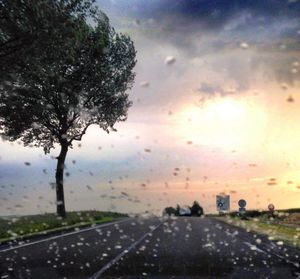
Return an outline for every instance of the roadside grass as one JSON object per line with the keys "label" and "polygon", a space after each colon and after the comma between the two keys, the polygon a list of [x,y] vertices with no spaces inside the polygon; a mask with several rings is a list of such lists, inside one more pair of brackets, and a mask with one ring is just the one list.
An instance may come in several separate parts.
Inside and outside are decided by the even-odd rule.
{"label": "roadside grass", "polygon": [[238,217],[227,216],[220,217],[214,217],[222,221],[224,221],[235,226],[244,228],[248,231],[250,231],[262,234],[267,235],[270,240],[282,241],[290,245],[295,247],[300,248],[300,227],[292,227],[288,226],[268,220],[265,215],[257,218],[250,218],[247,220],[242,220]]}
{"label": "roadside grass", "polygon": [[25,216],[0,218],[0,244],[12,240],[17,240],[29,237],[32,237],[45,234],[74,229],[95,224],[99,224],[108,222],[124,217],[128,215],[114,212],[92,211],[76,211],[74,212],[68,212],[65,219],[60,218],[56,214],[52,213]]}

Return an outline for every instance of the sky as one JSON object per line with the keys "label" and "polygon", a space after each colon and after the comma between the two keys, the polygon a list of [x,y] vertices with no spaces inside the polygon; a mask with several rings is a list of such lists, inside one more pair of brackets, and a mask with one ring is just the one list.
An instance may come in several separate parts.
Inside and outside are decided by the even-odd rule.
{"label": "sky", "polygon": [[[132,213],[148,211],[160,214],[164,207],[177,204],[188,205],[197,199],[208,214],[216,211],[216,194],[227,194],[231,195],[231,210],[238,210],[237,200],[244,198],[249,209],[266,209],[269,203],[273,203],[277,209],[300,207],[300,98],[300,2],[295,0],[286,1],[268,0],[257,1],[243,0],[222,1],[202,0],[181,1],[177,0],[97,0],[97,6],[106,13],[117,32],[128,34],[134,42],[137,53],[136,77],[134,87],[128,93],[134,105],[129,109],[127,122],[116,123],[117,132],[108,134],[94,126],[90,127],[82,142],[69,151],[66,164],[65,193],[67,210],[89,209],[110,210]],[[44,155],[43,149],[24,147],[20,144],[2,141],[0,148],[0,215],[54,212],[55,206],[54,173],[58,148],[51,151],[50,155]]]}

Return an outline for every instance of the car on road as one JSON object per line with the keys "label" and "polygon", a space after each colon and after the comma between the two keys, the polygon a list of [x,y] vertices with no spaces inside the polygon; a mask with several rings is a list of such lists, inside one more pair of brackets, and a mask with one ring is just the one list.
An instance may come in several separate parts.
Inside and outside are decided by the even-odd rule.
{"label": "car on road", "polygon": [[191,210],[188,206],[184,206],[180,208],[179,211],[179,216],[191,216]]}

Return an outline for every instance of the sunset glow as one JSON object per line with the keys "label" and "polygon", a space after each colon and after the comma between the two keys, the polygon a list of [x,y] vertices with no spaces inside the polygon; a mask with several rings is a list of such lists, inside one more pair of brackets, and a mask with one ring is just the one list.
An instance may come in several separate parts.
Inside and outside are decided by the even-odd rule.
{"label": "sunset glow", "polygon": [[179,114],[178,119],[181,126],[178,133],[185,138],[199,144],[210,145],[215,145],[227,149],[231,148],[235,149],[248,146],[258,142],[263,135],[264,128],[266,121],[266,116],[264,111],[260,106],[251,107],[247,102],[247,100],[239,99],[235,99],[231,97],[219,98],[215,100],[209,100],[202,108],[194,107],[196,106],[184,109]]}
{"label": "sunset glow", "polygon": [[[129,5],[126,1],[97,1],[99,7],[107,14],[116,30],[130,35],[137,51],[137,59],[135,84],[129,94],[133,104],[129,110],[127,121],[116,124],[117,132],[106,133],[95,126],[90,127],[80,143],[76,142],[68,155],[66,166],[68,174],[65,185],[67,209],[80,208],[115,209],[126,212],[139,212],[150,209],[159,214],[166,205],[189,204],[197,197],[207,212],[215,212],[215,196],[223,192],[232,195],[232,208],[237,209],[237,199],[247,197],[248,207],[264,209],[272,201],[277,208],[300,207],[300,81],[299,18],[291,18],[289,12],[272,15],[259,9],[242,10],[237,13],[224,9],[212,17],[209,13],[197,14],[175,4],[172,11],[163,1],[149,1],[144,7],[138,0]],[[55,193],[51,187],[58,148],[52,150],[50,155],[44,155],[42,150],[4,141],[1,144],[1,196],[5,198],[0,205],[2,214],[52,211]],[[30,201],[23,198],[32,192]],[[22,208],[14,207],[22,202]],[[23,163],[30,162],[30,166]]]}

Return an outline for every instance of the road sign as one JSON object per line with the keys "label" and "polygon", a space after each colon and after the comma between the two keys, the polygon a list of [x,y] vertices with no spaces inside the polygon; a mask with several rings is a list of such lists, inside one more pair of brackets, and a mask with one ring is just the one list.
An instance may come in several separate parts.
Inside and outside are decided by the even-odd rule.
{"label": "road sign", "polygon": [[245,208],[246,204],[247,204],[245,200],[244,199],[240,199],[238,202],[238,204],[240,207],[241,208]]}
{"label": "road sign", "polygon": [[218,211],[229,211],[230,207],[230,196],[228,195],[217,195],[216,198],[216,206]]}
{"label": "road sign", "polygon": [[269,204],[268,207],[268,208],[270,211],[274,211],[275,207],[273,204]]}

